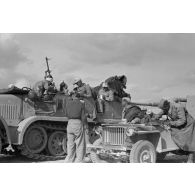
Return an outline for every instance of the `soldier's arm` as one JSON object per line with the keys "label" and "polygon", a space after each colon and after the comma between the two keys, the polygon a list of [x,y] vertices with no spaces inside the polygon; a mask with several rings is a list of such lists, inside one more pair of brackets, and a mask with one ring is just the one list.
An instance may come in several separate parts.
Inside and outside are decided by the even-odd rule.
{"label": "soldier's arm", "polygon": [[177,127],[181,126],[185,124],[187,119],[186,118],[185,108],[184,108],[181,106],[177,108],[178,115],[178,119],[174,121],[171,121],[170,124],[172,126]]}
{"label": "soldier's arm", "polygon": [[89,85],[86,85],[85,88],[86,93],[82,95],[84,96],[82,97],[90,98],[88,97],[92,97],[92,93],[91,89]]}
{"label": "soldier's arm", "polygon": [[157,120],[161,118],[164,114],[164,111],[162,109],[158,114],[154,114],[153,117],[153,119]]}
{"label": "soldier's arm", "polygon": [[88,128],[87,115],[85,105],[84,101],[82,104],[81,120],[83,123],[85,129],[89,129]]}
{"label": "soldier's arm", "polygon": [[135,118],[131,121],[132,124],[136,124],[141,123],[141,119],[137,117]]}

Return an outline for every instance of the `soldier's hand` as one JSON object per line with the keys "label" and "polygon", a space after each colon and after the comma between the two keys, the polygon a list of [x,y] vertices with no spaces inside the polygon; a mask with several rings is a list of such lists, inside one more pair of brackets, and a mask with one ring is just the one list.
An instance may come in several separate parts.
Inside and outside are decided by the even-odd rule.
{"label": "soldier's hand", "polygon": [[167,131],[170,130],[171,130],[171,129],[169,125],[164,125],[164,127]]}
{"label": "soldier's hand", "polygon": [[89,132],[89,129],[87,128],[85,128],[85,132],[88,136]]}

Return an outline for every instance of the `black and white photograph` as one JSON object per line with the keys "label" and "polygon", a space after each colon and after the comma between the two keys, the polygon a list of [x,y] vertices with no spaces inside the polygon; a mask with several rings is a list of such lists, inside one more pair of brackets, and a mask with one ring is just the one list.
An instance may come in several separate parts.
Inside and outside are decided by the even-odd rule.
{"label": "black and white photograph", "polygon": [[195,155],[195,50],[194,7],[195,3],[191,0],[146,0],[54,0],[27,0],[0,0],[0,174],[1,194],[22,195],[44,194],[49,195],[61,194],[74,195],[115,195],[132,194],[141,195],[172,194],[176,195],[193,194],[193,179]]}
{"label": "black and white photograph", "polygon": [[53,162],[76,163],[185,163],[194,163],[195,141],[195,68],[194,64],[195,58],[195,34],[183,34],[127,33],[117,34],[109,33],[99,34],[85,33],[71,34],[67,33],[53,34],[41,34],[37,33],[31,34],[0,34],[0,73],[2,80],[0,94],[0,111],[1,115],[0,142],[1,153],[0,162]]}

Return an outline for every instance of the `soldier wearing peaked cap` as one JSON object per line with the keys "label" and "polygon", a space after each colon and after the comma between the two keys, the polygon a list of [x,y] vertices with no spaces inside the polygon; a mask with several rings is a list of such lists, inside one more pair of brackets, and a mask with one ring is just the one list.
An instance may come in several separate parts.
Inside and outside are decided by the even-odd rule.
{"label": "soldier wearing peaked cap", "polygon": [[79,78],[75,78],[73,84],[73,85],[77,85],[78,86],[77,88],[77,92],[80,96],[82,98],[88,98],[92,97],[92,92],[90,86],[87,84],[83,83],[81,79]]}

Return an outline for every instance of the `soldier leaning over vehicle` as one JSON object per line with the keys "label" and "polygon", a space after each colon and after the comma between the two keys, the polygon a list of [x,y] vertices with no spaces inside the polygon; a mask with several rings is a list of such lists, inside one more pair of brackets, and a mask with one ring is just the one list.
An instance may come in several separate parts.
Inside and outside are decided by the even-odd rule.
{"label": "soldier leaning over vehicle", "polygon": [[142,116],[143,115],[142,111],[138,106],[131,104],[131,98],[127,97],[124,97],[122,100],[123,111],[122,112],[122,119],[126,119],[127,124],[128,123],[131,123],[136,124],[141,122]]}
{"label": "soldier leaning over vehicle", "polygon": [[42,99],[47,100],[51,98],[52,94],[56,93],[57,90],[56,89],[55,85],[53,81],[53,77],[50,75],[48,75],[44,80],[36,82],[33,88],[29,93],[29,97],[31,100],[35,100],[38,99],[38,100]]}
{"label": "soldier leaning over vehicle", "polygon": [[179,148],[185,151],[189,152],[188,161],[186,161],[190,163],[194,162],[195,152],[195,120],[180,103],[170,102],[167,100],[162,99],[160,102],[158,107],[162,110],[160,113],[155,116],[155,120],[160,118],[164,115],[165,115],[171,120],[168,120],[166,124],[170,127],[172,138]]}
{"label": "soldier leaning over vehicle", "polygon": [[120,100],[124,97],[128,97],[131,98],[130,94],[129,94],[124,91],[126,88],[127,81],[127,77],[124,75],[120,75],[122,76],[114,76],[110,77],[104,81],[108,84],[108,85],[110,89],[112,89],[114,91],[115,97],[119,97],[116,100],[122,101]]}
{"label": "soldier leaning over vehicle", "polygon": [[67,156],[65,160],[66,163],[70,163],[73,162],[78,163],[83,162],[86,152],[85,132],[88,127],[86,115],[84,102],[80,101],[79,99],[79,95],[80,94],[76,93],[72,95],[73,99],[68,101],[67,102],[66,106],[68,119],[67,134],[67,140],[68,138],[67,145]]}

